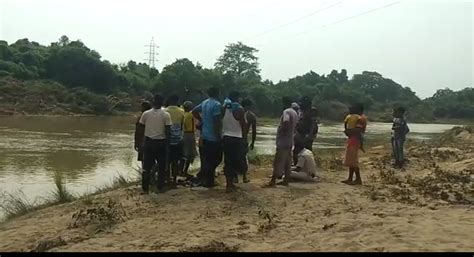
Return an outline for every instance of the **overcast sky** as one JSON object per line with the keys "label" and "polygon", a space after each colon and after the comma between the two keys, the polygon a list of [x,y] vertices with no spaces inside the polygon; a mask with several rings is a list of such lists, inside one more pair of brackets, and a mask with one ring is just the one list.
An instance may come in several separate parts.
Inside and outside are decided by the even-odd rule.
{"label": "overcast sky", "polygon": [[320,74],[328,73],[332,70],[346,68],[350,75],[366,70],[375,71],[413,89],[420,97],[430,96],[439,88],[449,87],[456,90],[474,85],[473,64],[473,1],[447,0],[443,1],[429,0],[256,0],[123,0],[119,1],[91,0],[74,1],[58,0],[0,0],[0,38],[11,43],[23,37],[47,45],[65,34],[72,40],[80,39],[89,47],[98,51],[103,58],[115,63],[123,63],[131,59],[142,62],[146,57],[146,46],[153,36],[159,46],[158,69],[178,58],[186,58],[210,68],[228,43],[241,41],[258,49],[263,78],[277,81],[300,75],[312,70]]}

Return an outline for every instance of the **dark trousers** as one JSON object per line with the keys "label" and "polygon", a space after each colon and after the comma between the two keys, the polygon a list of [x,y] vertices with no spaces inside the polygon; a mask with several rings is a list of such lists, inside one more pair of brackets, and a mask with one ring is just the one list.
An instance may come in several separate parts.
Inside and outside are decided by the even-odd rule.
{"label": "dark trousers", "polygon": [[223,139],[224,163],[224,172],[227,178],[231,178],[234,179],[239,174],[243,174],[243,159],[245,158],[243,149],[244,143],[243,139],[241,138],[226,136],[224,136]]}
{"label": "dark trousers", "polygon": [[398,165],[403,165],[404,163],[404,146],[405,138],[400,138],[392,137],[392,145],[393,153],[395,160],[395,164]]}
{"label": "dark trousers", "polygon": [[169,169],[171,172],[172,177],[175,177],[181,174],[178,173],[182,170],[181,164],[182,166],[183,150],[183,144],[184,143],[180,142],[178,144],[169,146],[169,151],[168,155],[169,159]]}
{"label": "dark trousers", "polygon": [[155,163],[158,170],[157,187],[158,189],[162,189],[164,187],[165,181],[169,176],[167,173],[166,165],[167,159],[167,144],[166,140],[154,140],[149,138],[145,138],[144,149],[144,161],[142,177],[142,188],[145,192],[149,192],[150,177],[152,174]]}
{"label": "dark trousers", "polygon": [[222,142],[215,142],[211,141],[203,140],[202,145],[202,152],[201,175],[201,181],[205,187],[213,187],[215,184],[214,179],[215,181],[215,171],[217,167],[222,161]]}
{"label": "dark trousers", "polygon": [[295,141],[293,150],[292,155],[293,160],[293,165],[296,166],[298,161],[298,155],[302,149],[307,149],[311,151],[312,151],[312,147],[314,139],[310,139],[304,140],[297,137],[295,137]]}

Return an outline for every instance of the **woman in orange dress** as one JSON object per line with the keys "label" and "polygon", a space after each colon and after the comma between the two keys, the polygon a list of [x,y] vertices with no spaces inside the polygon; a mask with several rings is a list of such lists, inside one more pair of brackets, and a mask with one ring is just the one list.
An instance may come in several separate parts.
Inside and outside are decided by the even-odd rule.
{"label": "woman in orange dress", "polygon": [[[367,117],[363,114],[364,110],[362,104],[356,104],[350,108],[357,108],[360,117],[355,128],[351,129],[346,129],[345,133],[348,137],[346,144],[344,161],[344,165],[349,168],[349,175],[347,180],[341,182],[350,185],[362,185],[362,180],[360,174],[359,162],[359,158],[358,154],[361,144],[361,137],[365,132],[367,124]],[[353,179],[355,173],[355,181]]]}

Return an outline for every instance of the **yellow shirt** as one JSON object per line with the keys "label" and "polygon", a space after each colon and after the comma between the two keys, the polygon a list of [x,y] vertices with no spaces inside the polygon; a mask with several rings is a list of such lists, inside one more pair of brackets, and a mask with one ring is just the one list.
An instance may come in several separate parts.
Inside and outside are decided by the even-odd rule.
{"label": "yellow shirt", "polygon": [[183,121],[184,117],[184,110],[181,108],[177,106],[169,106],[166,108],[166,112],[167,112],[170,114],[172,123],[173,125],[177,125],[177,124],[181,125]]}
{"label": "yellow shirt", "polygon": [[185,112],[184,115],[184,120],[183,127],[184,133],[194,133],[195,131],[195,123],[194,118],[191,112]]}
{"label": "yellow shirt", "polygon": [[361,117],[360,115],[356,114],[348,114],[345,119],[344,121],[345,125],[346,123],[347,129],[352,129],[356,128],[357,124],[359,121]]}

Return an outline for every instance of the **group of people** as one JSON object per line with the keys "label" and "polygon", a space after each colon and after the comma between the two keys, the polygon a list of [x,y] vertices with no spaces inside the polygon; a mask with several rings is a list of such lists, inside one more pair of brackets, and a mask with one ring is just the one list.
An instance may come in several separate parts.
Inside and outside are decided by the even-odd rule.
{"label": "group of people", "polygon": [[[257,117],[252,111],[252,101],[248,99],[241,100],[240,93],[236,91],[230,92],[223,102],[219,101],[219,88],[212,87],[208,91],[208,98],[196,106],[191,101],[185,101],[180,105],[180,97],[174,94],[166,99],[158,94],[154,96],[152,103],[142,102],[142,114],[136,123],[135,140],[135,148],[138,152],[138,160],[142,162],[142,188],[144,194],[148,194],[150,185],[156,185],[159,193],[183,183],[210,188],[215,186],[216,169],[224,159],[224,172],[226,179],[226,190],[230,192],[234,191],[241,175],[243,183],[249,183],[247,154],[254,148],[256,137]],[[319,178],[316,174],[316,167],[312,147],[318,132],[318,113],[312,105],[311,98],[304,96],[297,103],[287,96],[282,98],[283,109],[276,134],[276,149],[273,165],[273,173],[270,180],[264,187],[274,187],[278,184],[287,185],[293,181],[318,182]],[[362,104],[354,104],[349,108],[349,112],[344,121],[344,131],[347,137],[344,162],[345,166],[349,167],[349,178],[341,182],[351,185],[362,184],[359,167],[358,156],[359,149],[364,151],[364,137],[367,121]],[[403,166],[403,145],[409,129],[404,118],[405,109],[397,108],[394,112],[392,143],[396,167]],[[201,166],[197,176],[189,175],[189,168],[198,154],[198,148]],[[185,181],[178,181],[177,177],[184,177]],[[251,140],[247,138],[251,131]]]}

